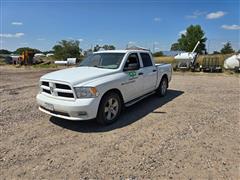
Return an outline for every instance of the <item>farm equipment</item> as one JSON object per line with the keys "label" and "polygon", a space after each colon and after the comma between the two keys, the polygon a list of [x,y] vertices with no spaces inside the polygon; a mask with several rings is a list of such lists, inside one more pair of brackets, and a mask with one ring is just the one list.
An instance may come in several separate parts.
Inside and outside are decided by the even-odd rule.
{"label": "farm equipment", "polygon": [[20,55],[21,59],[20,57],[20,63],[18,64],[25,65],[32,65],[34,63],[34,59],[33,58],[35,53],[32,51],[25,50],[24,52],[23,50],[21,57]]}
{"label": "farm equipment", "polygon": [[202,65],[200,65],[200,71],[207,72],[222,72],[222,66],[220,62],[219,57],[204,57],[202,63]]}
{"label": "farm equipment", "polygon": [[6,56],[5,58],[5,62],[9,64],[22,65],[30,65],[35,64],[34,55],[35,53],[32,51],[31,51],[26,50],[21,53],[23,54],[18,55],[14,55]]}
{"label": "farm equipment", "polygon": [[193,50],[191,51],[193,52],[187,52],[181,53],[175,56],[174,58],[176,61],[177,62],[175,68],[176,70],[180,69],[178,70],[187,70],[191,69],[191,71],[194,71],[199,68],[199,64],[197,63],[196,62],[198,54],[194,52],[200,43],[199,41],[198,41]]}

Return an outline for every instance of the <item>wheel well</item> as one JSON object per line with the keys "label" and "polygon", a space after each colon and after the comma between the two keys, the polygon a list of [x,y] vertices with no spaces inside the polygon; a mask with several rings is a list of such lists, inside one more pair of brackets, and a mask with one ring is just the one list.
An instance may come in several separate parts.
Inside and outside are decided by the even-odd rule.
{"label": "wheel well", "polygon": [[[166,78],[168,82],[168,78],[167,74],[164,74],[161,79],[161,82],[163,78]],[[167,82],[167,86],[168,88],[168,84]]]}
{"label": "wheel well", "polygon": [[115,88],[116,89],[111,89],[104,93],[102,97],[103,97],[107,94],[113,92],[119,95],[119,96],[121,100],[122,105],[124,102],[122,94],[120,90]]}

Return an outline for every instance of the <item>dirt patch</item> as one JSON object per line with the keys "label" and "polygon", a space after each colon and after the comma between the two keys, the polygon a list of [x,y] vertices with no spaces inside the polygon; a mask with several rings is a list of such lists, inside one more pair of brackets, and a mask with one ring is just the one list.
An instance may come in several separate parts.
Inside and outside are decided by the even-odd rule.
{"label": "dirt patch", "polygon": [[240,78],[236,76],[203,74],[181,73],[174,74],[166,97],[160,98],[154,95],[125,110],[117,123],[104,127],[97,124],[93,121],[79,122],[68,121],[48,116],[38,111],[35,98],[38,91],[38,85],[39,77],[50,70],[14,69],[16,70],[1,68],[0,81],[1,89],[0,93],[1,101],[0,108],[1,112],[0,129],[1,134],[0,147],[0,179],[78,179],[83,178],[90,179],[144,179],[148,178],[153,179],[239,179],[240,149],[240,133],[239,129],[240,109]]}

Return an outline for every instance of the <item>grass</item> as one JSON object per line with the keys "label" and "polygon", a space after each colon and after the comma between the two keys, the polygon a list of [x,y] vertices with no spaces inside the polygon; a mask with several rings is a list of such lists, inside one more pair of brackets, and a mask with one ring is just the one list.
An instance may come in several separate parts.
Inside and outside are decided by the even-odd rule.
{"label": "grass", "polygon": [[174,57],[170,56],[165,56],[161,57],[154,57],[155,63],[169,63],[173,64],[175,62]]}
{"label": "grass", "polygon": [[0,58],[0,65],[6,65],[6,63],[4,59],[2,58]]}

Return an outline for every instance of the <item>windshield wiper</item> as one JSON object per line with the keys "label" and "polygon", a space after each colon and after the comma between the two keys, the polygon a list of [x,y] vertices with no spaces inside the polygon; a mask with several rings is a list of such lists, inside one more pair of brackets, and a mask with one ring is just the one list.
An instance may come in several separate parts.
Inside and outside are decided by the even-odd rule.
{"label": "windshield wiper", "polygon": [[95,65],[92,67],[103,68],[107,68],[105,66],[101,66]]}

